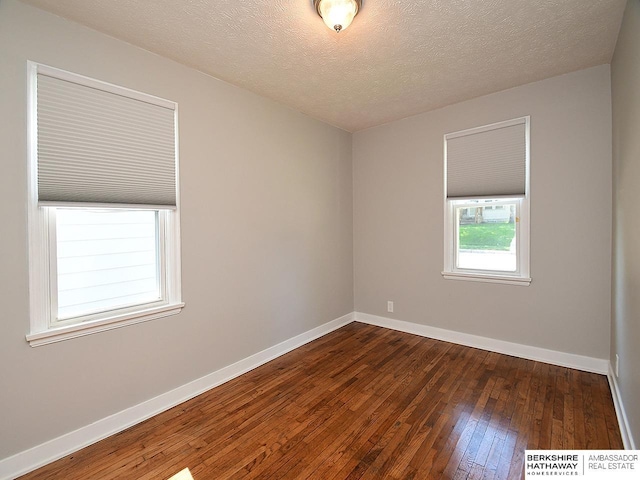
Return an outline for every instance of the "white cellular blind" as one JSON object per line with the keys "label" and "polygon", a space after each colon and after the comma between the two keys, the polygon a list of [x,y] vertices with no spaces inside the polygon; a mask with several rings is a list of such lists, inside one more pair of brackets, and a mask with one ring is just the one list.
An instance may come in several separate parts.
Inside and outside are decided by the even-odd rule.
{"label": "white cellular blind", "polygon": [[38,201],[43,202],[81,202],[85,203],[150,205],[176,207],[176,172],[175,109],[38,73],[37,78]]}
{"label": "white cellular blind", "polygon": [[508,122],[508,125],[479,131],[472,131],[467,134],[463,132],[446,136],[447,168],[447,198],[473,197],[524,196],[526,192],[526,169],[527,153],[526,124],[524,118],[521,123]]}

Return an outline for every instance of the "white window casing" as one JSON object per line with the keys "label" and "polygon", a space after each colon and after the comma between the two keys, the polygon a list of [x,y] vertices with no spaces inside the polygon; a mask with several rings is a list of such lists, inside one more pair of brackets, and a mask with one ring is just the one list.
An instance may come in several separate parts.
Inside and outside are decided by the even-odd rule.
{"label": "white window casing", "polygon": [[[530,139],[530,118],[527,116],[508,121],[448,134],[444,138],[444,269],[442,274],[445,279],[466,280],[527,286],[531,283],[529,254],[530,232],[529,217],[530,193],[529,189]],[[515,263],[512,269],[488,266],[478,267],[460,266],[461,262],[458,254],[462,255],[458,245],[460,220],[455,209],[471,209],[483,207],[490,212],[497,207],[510,208],[515,205],[515,235],[512,254]]]}
{"label": "white window casing", "polygon": [[[184,305],[181,300],[179,195],[177,125],[177,104],[169,101],[46,66],[29,62],[28,224],[29,228],[30,331],[26,338],[33,347],[180,313]],[[64,248],[65,240],[76,246],[85,241],[94,246],[109,241],[116,233],[99,234],[110,231],[108,226],[86,227],[84,237],[74,237],[74,227],[65,227],[62,238],[58,238],[56,215],[58,211],[65,212],[110,213],[145,211],[147,220],[154,212],[155,226],[146,226],[147,245],[155,246],[155,260],[146,259],[147,267],[135,267],[136,261],[120,267],[146,271],[137,281],[140,291],[135,295],[122,291],[127,286],[117,285],[119,273],[108,272],[112,279],[100,277],[100,269],[80,268],[65,277],[58,269],[58,248]],[[66,314],[58,315],[58,284],[59,272],[69,290],[80,289],[87,298],[85,306],[72,307],[74,300],[67,300]],[[110,243],[133,244],[138,241],[132,233]],[[116,291],[111,307],[101,299],[109,289]],[[152,285],[151,275],[157,276],[157,287]],[[94,278],[87,285],[83,284],[85,278]],[[83,258],[76,258],[76,263],[81,265]],[[115,287],[104,286],[112,280]],[[149,238],[155,228],[155,240]],[[119,301],[118,297],[131,299]]]}

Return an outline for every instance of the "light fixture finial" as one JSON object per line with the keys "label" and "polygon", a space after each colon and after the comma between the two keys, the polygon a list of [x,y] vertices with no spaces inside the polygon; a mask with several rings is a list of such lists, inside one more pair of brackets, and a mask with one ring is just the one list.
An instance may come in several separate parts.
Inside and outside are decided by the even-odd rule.
{"label": "light fixture finial", "polygon": [[349,26],[360,9],[362,5],[362,0],[314,0],[314,5],[318,14],[329,28],[334,30],[338,33]]}

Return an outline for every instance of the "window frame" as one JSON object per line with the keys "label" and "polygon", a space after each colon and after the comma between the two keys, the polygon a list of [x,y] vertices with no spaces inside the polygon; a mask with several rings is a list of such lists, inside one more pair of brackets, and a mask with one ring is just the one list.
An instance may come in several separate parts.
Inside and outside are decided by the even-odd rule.
{"label": "window frame", "polygon": [[[445,271],[441,272],[445,279],[459,279],[522,285],[528,285],[531,281],[528,270],[528,203],[525,198],[506,198],[458,199],[447,200],[445,208],[449,211],[445,214],[446,227],[445,232]],[[497,270],[490,270],[461,268],[457,266],[457,259],[459,235],[459,227],[456,212],[456,208],[467,208],[479,206],[471,202],[479,200],[491,200],[490,206],[509,204],[516,204],[516,270],[512,272]]]}
{"label": "window frame", "polygon": [[[34,347],[156,319],[179,313],[184,306],[181,297],[180,220],[178,168],[178,111],[175,103],[176,193],[176,208],[150,205],[71,203],[52,205],[38,203],[37,106],[37,73],[44,71],[58,75],[62,78],[113,93],[166,105],[169,101],[121,87],[56,69],[28,61],[28,206],[30,332],[25,336],[30,345]],[[158,248],[162,301],[140,304],[56,321],[52,310],[57,308],[57,254],[55,207],[68,208],[101,209],[154,210],[158,212]]]}
{"label": "window frame", "polygon": [[[170,303],[166,272],[168,259],[166,246],[167,228],[167,222],[172,221],[167,217],[171,214],[164,210],[141,208],[102,208],[98,209],[86,208],[74,208],[79,211],[88,211],[97,210],[102,212],[135,211],[153,212],[156,219],[155,223],[156,237],[156,263],[158,275],[158,286],[159,299],[147,302],[134,303],[119,307],[106,309],[60,319],[58,315],[58,303],[57,295],[58,289],[57,234],[58,228],[57,217],[59,208],[45,207],[47,211],[44,215],[48,215],[49,253],[49,274],[50,280],[49,284],[50,304],[50,323],[49,328],[53,328],[90,321],[121,314],[133,313],[143,308],[163,307]],[[66,210],[72,209],[69,207],[60,207]]]}
{"label": "window frame", "polygon": [[[441,273],[444,279],[451,280],[462,280],[524,286],[529,286],[531,282],[530,271],[530,116],[515,119],[444,135],[444,268]],[[473,134],[513,124],[524,120],[526,149],[525,167],[525,196],[500,196],[465,198],[447,198],[447,137],[468,134]],[[457,267],[457,255],[459,236],[456,208],[477,207],[476,201],[490,201],[490,206],[508,203],[516,203],[516,272],[508,272],[496,270],[465,269]]]}

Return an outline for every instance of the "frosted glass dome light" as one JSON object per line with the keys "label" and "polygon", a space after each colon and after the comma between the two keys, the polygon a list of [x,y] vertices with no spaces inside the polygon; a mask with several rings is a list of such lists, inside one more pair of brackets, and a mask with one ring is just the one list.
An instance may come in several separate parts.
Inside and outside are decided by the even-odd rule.
{"label": "frosted glass dome light", "polygon": [[314,0],[314,4],[317,12],[322,18],[324,22],[330,29],[334,30],[338,33],[348,27],[352,22],[362,5],[362,0]]}

